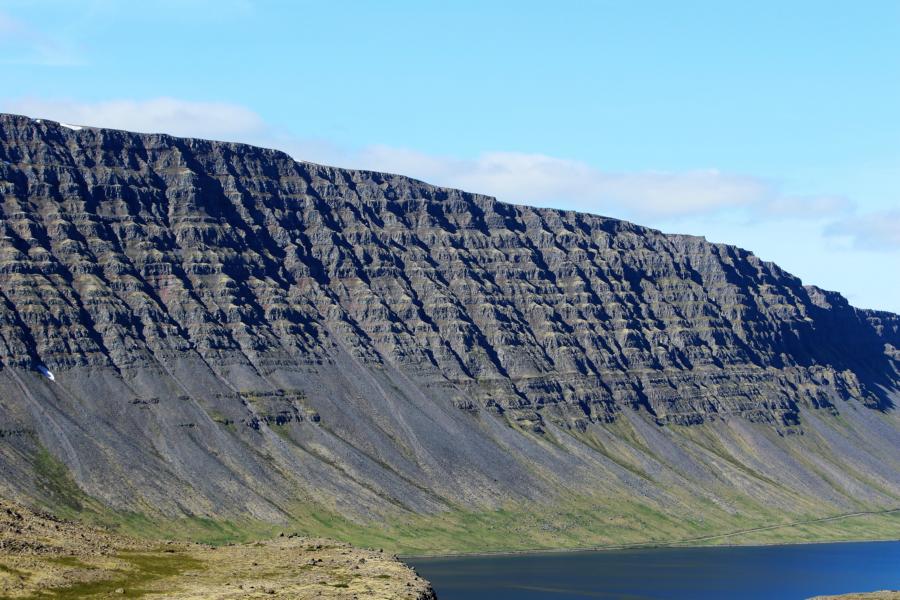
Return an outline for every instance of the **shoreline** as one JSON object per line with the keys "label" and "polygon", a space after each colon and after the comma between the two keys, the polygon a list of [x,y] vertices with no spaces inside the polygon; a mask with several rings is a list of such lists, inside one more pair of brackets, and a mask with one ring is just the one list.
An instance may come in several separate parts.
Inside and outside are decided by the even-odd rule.
{"label": "shoreline", "polygon": [[404,562],[419,559],[466,558],[553,554],[569,554],[629,550],[679,549],[743,548],[754,548],[835,544],[880,543],[900,542],[900,538],[877,538],[867,539],[826,540],[799,542],[784,542],[741,544],[696,545],[678,542],[668,543],[600,546],[588,547],[534,549],[449,553],[419,555],[394,554],[398,559]]}
{"label": "shoreline", "polygon": [[708,544],[696,543],[764,531],[839,520],[860,516],[889,514],[900,512],[900,507],[893,509],[852,513],[812,520],[768,526],[713,535],[679,540],[581,547],[464,552],[425,554],[395,554],[402,561],[422,559],[513,556],[526,555],[575,553],[648,549],[679,548],[725,548],[748,547],[797,546],[810,545],[876,542],[900,542],[900,538],[880,538],[786,542],[756,543],[743,544],[739,543]]}

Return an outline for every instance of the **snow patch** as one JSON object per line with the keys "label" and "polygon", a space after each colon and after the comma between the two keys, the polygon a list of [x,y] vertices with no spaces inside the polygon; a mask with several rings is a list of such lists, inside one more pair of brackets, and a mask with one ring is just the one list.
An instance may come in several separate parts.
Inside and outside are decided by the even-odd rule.
{"label": "snow patch", "polygon": [[81,126],[73,125],[61,122],[59,124],[63,127],[76,131],[83,129],[83,127]]}
{"label": "snow patch", "polygon": [[55,376],[46,366],[42,365],[38,365],[37,370],[48,379],[51,381],[55,381]]}

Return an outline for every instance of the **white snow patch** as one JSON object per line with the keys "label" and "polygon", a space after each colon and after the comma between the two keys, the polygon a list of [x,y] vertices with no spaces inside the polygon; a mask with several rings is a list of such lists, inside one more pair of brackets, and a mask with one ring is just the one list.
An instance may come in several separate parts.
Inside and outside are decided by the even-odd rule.
{"label": "white snow patch", "polygon": [[83,129],[83,127],[81,126],[73,125],[61,122],[59,124],[63,127],[76,131]]}
{"label": "white snow patch", "polygon": [[37,368],[38,371],[51,381],[55,381],[55,376],[46,366],[42,365],[38,365]]}

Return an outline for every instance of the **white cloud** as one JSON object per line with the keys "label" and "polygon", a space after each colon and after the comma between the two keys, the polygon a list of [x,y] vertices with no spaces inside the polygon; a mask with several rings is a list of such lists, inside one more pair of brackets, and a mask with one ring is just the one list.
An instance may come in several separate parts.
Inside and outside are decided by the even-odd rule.
{"label": "white cloud", "polygon": [[794,196],[781,193],[776,185],[760,178],[708,169],[673,172],[648,171],[632,172],[611,172],[600,170],[584,162],[542,155],[510,152],[490,152],[470,160],[434,156],[408,150],[374,145],[346,158],[353,166],[406,174],[441,185],[489,194],[510,202],[562,207],[609,214],[613,213],[641,219],[674,218],[737,209],[746,211],[757,218],[820,218],[847,210],[850,203],[842,197]]}
{"label": "white cloud", "polygon": [[163,132],[175,135],[247,142],[282,149],[300,160],[404,174],[439,185],[492,195],[508,202],[559,207],[628,218],[644,222],[737,211],[759,220],[792,218],[819,219],[844,212],[850,207],[847,200],[839,197],[797,196],[782,193],[776,184],[760,178],[708,169],[673,172],[607,172],[580,161],[535,154],[512,152],[488,152],[470,160],[427,154],[407,149],[377,145],[351,151],[323,141],[303,139],[280,133],[265,123],[261,116],[244,106],[229,103],[184,101],[170,97],[145,100],[115,100],[92,103],[52,100],[22,99],[0,103],[4,110],[81,125],[95,125],[144,132]]}
{"label": "white cloud", "polygon": [[431,156],[406,150],[375,146],[361,152],[357,159],[361,163],[378,169],[410,174],[440,184],[489,194],[516,203],[576,206],[583,209],[599,211],[622,207],[637,215],[654,214],[670,215],[748,204],[761,194],[755,181],[727,175],[712,170],[677,173],[648,172],[612,173],[599,170],[583,162],[537,154],[506,152],[485,153],[475,159],[465,160]]}
{"label": "white cloud", "polygon": [[195,102],[163,97],[146,100],[115,100],[92,103],[57,100],[20,99],[1,103],[4,111],[81,125],[88,125],[150,133],[167,133],[178,136],[248,141],[267,136],[269,129],[259,115],[248,108],[235,104],[215,102]]}
{"label": "white cloud", "polygon": [[889,210],[865,214],[837,221],[826,228],[826,234],[848,243],[852,247],[856,249],[882,251],[900,251],[900,210]]}

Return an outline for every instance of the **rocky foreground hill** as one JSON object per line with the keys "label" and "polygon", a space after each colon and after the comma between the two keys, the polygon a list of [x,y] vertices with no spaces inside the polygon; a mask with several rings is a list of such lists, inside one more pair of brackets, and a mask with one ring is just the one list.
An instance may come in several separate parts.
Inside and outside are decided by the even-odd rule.
{"label": "rocky foreground hill", "polygon": [[[283,153],[245,145],[85,128],[3,114],[0,133],[0,493],[24,502],[138,527],[174,523],[258,531],[288,523],[358,541],[390,544],[412,551],[587,545],[717,537],[740,529],[757,540],[900,536],[900,492],[900,315],[854,308],[840,295],[813,287],[744,250],[589,214],[519,206],[398,176],[297,162]],[[805,522],[845,514],[856,516],[765,534],[770,525]]]}
{"label": "rocky foreground hill", "polygon": [[5,599],[64,598],[135,598],[181,600],[237,600],[255,598],[355,600],[436,600],[431,586],[395,558],[380,551],[361,550],[341,543],[286,534],[264,543],[232,544],[217,547],[181,542],[160,543],[129,538],[59,519],[0,500],[0,597]]}

